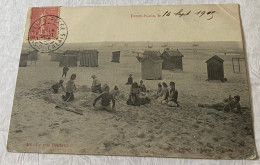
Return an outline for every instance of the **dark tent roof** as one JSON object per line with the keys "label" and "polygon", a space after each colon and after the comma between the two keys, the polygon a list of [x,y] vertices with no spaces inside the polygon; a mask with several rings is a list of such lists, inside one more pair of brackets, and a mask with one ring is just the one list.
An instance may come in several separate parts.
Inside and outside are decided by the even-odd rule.
{"label": "dark tent roof", "polygon": [[83,54],[89,54],[100,53],[96,50],[84,50],[80,52]]}
{"label": "dark tent roof", "polygon": [[224,60],[218,56],[216,55],[213,56],[209,59],[205,62],[207,62],[213,59],[215,59],[221,62],[224,62]]}
{"label": "dark tent roof", "polygon": [[153,60],[156,61],[157,60],[161,60],[160,56],[161,54],[159,51],[145,50],[143,54],[144,56],[144,58],[149,57]]}
{"label": "dark tent roof", "polygon": [[163,51],[165,52],[170,56],[179,56],[183,57],[183,55],[178,49],[176,50],[167,50]]}

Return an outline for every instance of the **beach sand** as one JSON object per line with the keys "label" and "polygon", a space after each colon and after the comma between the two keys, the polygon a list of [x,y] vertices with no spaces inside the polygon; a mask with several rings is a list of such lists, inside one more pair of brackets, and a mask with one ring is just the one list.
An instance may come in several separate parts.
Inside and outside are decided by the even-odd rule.
{"label": "beach sand", "polygon": [[[111,51],[100,51],[98,67],[70,67],[65,83],[69,80],[70,74],[74,73],[78,75],[75,81],[77,88],[75,95],[75,101],[66,104],[62,102],[61,95],[65,93],[61,91],[57,94],[53,94],[50,89],[51,85],[61,80],[62,68],[58,66],[58,62],[50,61],[50,56],[40,55],[39,60],[36,65],[29,63],[28,67],[20,67],[18,74],[8,141],[8,150],[14,152],[62,153],[100,155],[118,155],[141,156],[201,158],[226,159],[247,159],[254,158],[255,154],[249,95],[245,67],[242,60],[241,73],[233,73],[231,60],[232,56],[219,56],[225,60],[224,64],[225,76],[228,82],[212,81],[207,81],[207,70],[205,61],[214,54],[206,52],[194,56],[191,51],[179,50],[184,54],[183,63],[183,71],[177,70],[173,71],[163,70],[163,80],[143,80],[146,87],[151,91],[148,95],[154,94],[158,83],[164,81],[168,83],[173,80],[179,93],[179,103],[181,107],[167,107],[154,100],[149,104],[138,107],[126,105],[130,86],[125,85],[129,73],[133,74],[134,81],[140,81],[141,64],[137,60],[134,54],[121,52],[120,63],[111,63]],[[96,111],[92,108],[93,101],[97,95],[90,92],[91,82],[94,73],[103,84],[108,84],[111,89],[117,84],[121,93],[116,102],[116,112]],[[241,107],[246,107],[242,115],[231,112],[227,113],[217,110],[198,107],[199,102],[210,104],[219,102],[231,95],[241,95]],[[81,110],[83,115],[67,111],[63,108],[54,108],[59,104]]]}

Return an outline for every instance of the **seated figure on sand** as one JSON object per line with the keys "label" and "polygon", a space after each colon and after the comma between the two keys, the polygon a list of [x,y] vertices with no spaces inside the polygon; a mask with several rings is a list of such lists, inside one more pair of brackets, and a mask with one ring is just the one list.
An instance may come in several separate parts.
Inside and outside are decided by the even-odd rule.
{"label": "seated figure on sand", "polygon": [[65,81],[61,80],[59,82],[52,85],[52,88],[54,93],[58,93],[60,87],[61,88],[62,88],[63,91],[65,91],[65,89],[63,85],[63,82]]}
{"label": "seated figure on sand", "polygon": [[117,85],[116,84],[114,88],[111,92],[111,93],[115,99],[119,96],[120,92]]}
{"label": "seated figure on sand", "polygon": [[138,106],[143,105],[149,103],[150,103],[151,100],[147,97],[146,96],[142,96],[142,93],[141,93],[137,83],[135,82],[134,82],[131,87],[129,97],[127,101],[128,106],[129,105]]}
{"label": "seated figure on sand", "polygon": [[178,100],[177,102],[178,96],[178,92],[175,88],[175,82],[170,82],[170,86],[169,95],[168,99],[162,101],[162,104],[166,104],[168,106],[173,107],[177,107],[175,106],[179,107]]}
{"label": "seated figure on sand", "polygon": [[[115,100],[112,94],[110,93],[109,92],[109,87],[106,83],[103,87],[103,91],[105,91],[97,97],[94,101],[93,105],[96,111],[97,110],[105,110],[110,112],[115,110]],[[97,101],[100,100],[101,98],[101,101],[100,105],[96,107],[96,105],[95,107]],[[112,103],[112,108],[111,105],[111,101]]]}
{"label": "seated figure on sand", "polygon": [[101,84],[101,83],[97,78],[95,75],[92,75],[93,82],[91,87],[91,91],[95,93],[102,93]]}
{"label": "seated figure on sand", "polygon": [[157,101],[161,103],[166,100],[168,100],[169,94],[169,89],[167,84],[165,83],[167,82],[163,82],[162,85],[163,87],[161,91],[157,96],[157,98],[158,96]]}
{"label": "seated figure on sand", "polygon": [[229,97],[223,100],[223,102],[214,104],[198,104],[198,107],[209,108],[215,109],[220,111],[223,110],[224,112],[228,112],[233,111],[237,113],[241,113],[241,106],[239,102],[240,102],[240,97],[241,96],[237,95],[233,97],[232,98],[230,94]]}
{"label": "seated figure on sand", "polygon": [[128,80],[126,84],[127,85],[132,85],[133,81],[133,78],[131,73],[128,78]]}
{"label": "seated figure on sand", "polygon": [[160,83],[158,83],[158,88],[156,92],[156,95],[155,93],[152,97],[156,99],[159,97],[160,97],[162,89],[162,84]]}
{"label": "seated figure on sand", "polygon": [[74,99],[74,92],[76,91],[76,87],[74,81],[76,78],[76,74],[72,74],[69,81],[67,82],[66,89],[65,88],[66,95],[64,95],[62,96],[63,100],[67,102],[75,100]]}
{"label": "seated figure on sand", "polygon": [[140,91],[146,93],[147,92],[146,87],[143,83],[143,80],[141,80],[139,86]]}

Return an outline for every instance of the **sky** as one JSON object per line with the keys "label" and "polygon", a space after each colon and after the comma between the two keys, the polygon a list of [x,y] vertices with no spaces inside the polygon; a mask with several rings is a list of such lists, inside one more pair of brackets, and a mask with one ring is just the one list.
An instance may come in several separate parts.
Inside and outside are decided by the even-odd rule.
{"label": "sky", "polygon": [[[165,6],[132,6],[110,7],[60,7],[60,18],[62,18],[67,25],[68,31],[68,35],[66,43],[81,43],[92,42],[117,41],[132,42],[136,41],[159,42],[182,42],[205,41],[242,41],[241,29],[239,11],[239,6],[235,4],[224,5],[187,5]],[[25,29],[24,42],[27,42],[28,33],[30,25],[30,9],[28,9],[27,18]],[[170,15],[161,17],[166,11]],[[182,14],[187,14],[180,17],[177,13]],[[152,15],[156,17],[147,17]],[[210,12],[215,12],[211,14]]]}

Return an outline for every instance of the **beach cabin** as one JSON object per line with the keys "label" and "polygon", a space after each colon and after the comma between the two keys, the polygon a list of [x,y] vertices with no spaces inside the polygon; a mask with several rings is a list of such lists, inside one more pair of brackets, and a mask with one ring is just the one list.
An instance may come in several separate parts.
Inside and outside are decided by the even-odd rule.
{"label": "beach cabin", "polygon": [[114,51],[116,52],[112,52],[112,58],[111,62],[115,62],[119,63],[120,61],[120,51]]}
{"label": "beach cabin", "polygon": [[49,54],[51,57],[51,61],[60,61],[60,56],[64,55],[64,52],[58,51],[56,52],[49,52]]}
{"label": "beach cabin", "polygon": [[220,56],[215,55],[206,61],[207,65],[208,80],[219,80],[224,81],[224,68],[223,64],[224,60],[219,57]]}
{"label": "beach cabin", "polygon": [[80,52],[80,66],[85,67],[98,67],[98,53],[100,53],[96,50],[82,50],[84,51]]}
{"label": "beach cabin", "polygon": [[27,65],[28,55],[29,55],[28,51],[24,51],[22,50],[20,58],[19,67],[26,67]]}
{"label": "beach cabin", "polygon": [[171,70],[178,69],[183,70],[183,62],[182,57],[183,59],[183,55],[178,49],[176,50],[166,50],[162,53],[161,58],[163,59],[162,68],[164,70]]}
{"label": "beach cabin", "polygon": [[74,50],[67,50],[62,54],[69,56],[77,56],[77,60],[81,59],[80,58],[79,53],[80,55],[80,51]]}
{"label": "beach cabin", "polygon": [[37,61],[39,57],[38,56],[38,51],[34,50],[33,51],[29,51],[28,60],[29,61]]}
{"label": "beach cabin", "polygon": [[145,51],[142,58],[140,59],[141,65],[141,77],[142,79],[151,80],[155,80],[162,79],[162,64],[163,60],[160,57],[160,52],[158,51]]}
{"label": "beach cabin", "polygon": [[59,66],[61,67],[65,66],[72,67],[77,66],[77,56],[75,55],[63,55],[59,57],[61,58],[60,59]]}

